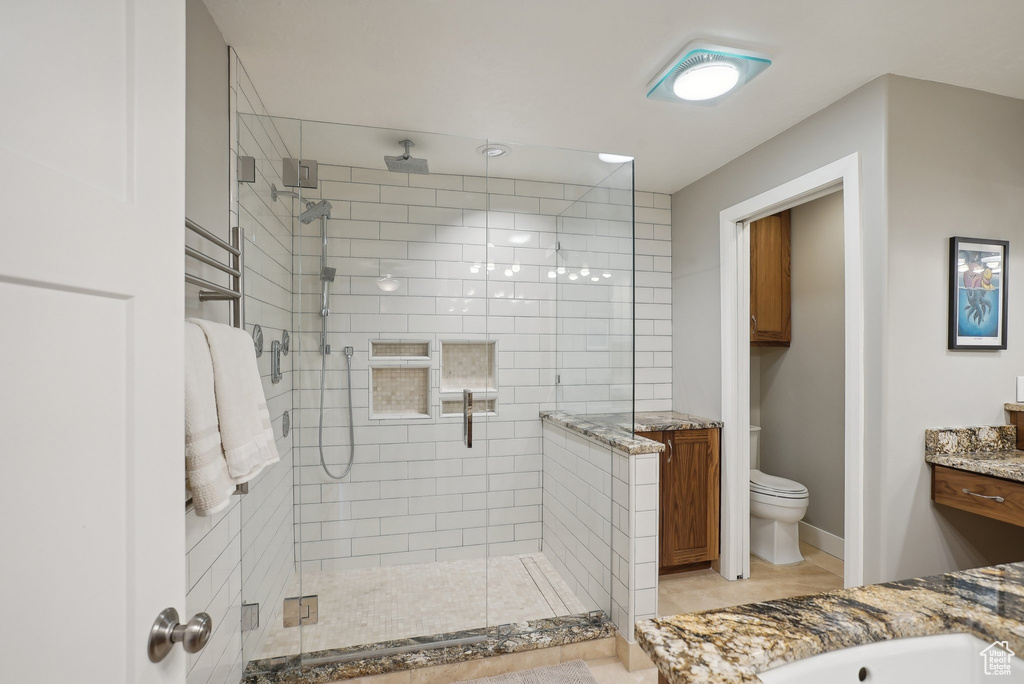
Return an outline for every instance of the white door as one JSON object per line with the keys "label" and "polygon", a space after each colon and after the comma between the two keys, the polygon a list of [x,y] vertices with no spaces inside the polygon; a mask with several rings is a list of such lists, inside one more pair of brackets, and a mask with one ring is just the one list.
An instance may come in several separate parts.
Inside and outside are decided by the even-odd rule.
{"label": "white door", "polygon": [[147,634],[157,614],[169,605],[184,611],[183,404],[184,22],[184,3],[179,0],[3,0],[0,23],[0,190],[4,198],[0,219],[0,591],[0,680],[46,684],[179,684],[185,681],[185,656],[180,645],[158,666],[147,660]]}

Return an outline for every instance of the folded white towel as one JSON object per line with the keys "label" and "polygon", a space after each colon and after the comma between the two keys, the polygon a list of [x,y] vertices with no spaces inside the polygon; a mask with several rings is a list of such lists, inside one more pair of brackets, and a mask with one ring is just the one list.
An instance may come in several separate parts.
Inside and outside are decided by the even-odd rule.
{"label": "folded white towel", "polygon": [[214,391],[214,375],[209,346],[204,332],[196,325],[185,322],[185,439],[186,485],[191,494],[196,514],[202,516],[212,515],[228,506],[235,487],[228,471],[222,448]]}
{"label": "folded white towel", "polygon": [[232,480],[238,485],[251,480],[266,466],[280,460],[276,446],[251,337],[243,330],[200,319],[188,319],[204,330],[212,356],[217,411],[224,454]]}

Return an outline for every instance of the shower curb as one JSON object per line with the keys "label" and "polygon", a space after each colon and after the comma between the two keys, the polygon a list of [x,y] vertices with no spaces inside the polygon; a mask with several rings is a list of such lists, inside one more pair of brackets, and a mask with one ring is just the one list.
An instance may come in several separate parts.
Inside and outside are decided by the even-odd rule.
{"label": "shower curb", "polygon": [[312,652],[302,655],[249,661],[240,684],[315,684],[474,660],[584,642],[614,636],[616,632],[614,625],[602,611],[542,619],[488,628],[455,632]]}

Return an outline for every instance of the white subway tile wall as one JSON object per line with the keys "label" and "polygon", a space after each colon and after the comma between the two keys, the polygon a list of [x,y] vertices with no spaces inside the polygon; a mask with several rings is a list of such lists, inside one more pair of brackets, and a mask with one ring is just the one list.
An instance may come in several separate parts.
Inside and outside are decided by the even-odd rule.
{"label": "white subway tile wall", "polygon": [[[356,450],[353,471],[339,483],[327,477],[319,465],[317,442],[320,370],[320,226],[316,223],[298,227],[294,263],[299,356],[296,367],[297,467],[296,558],[304,570],[349,569],[542,551],[543,449],[539,411],[556,407],[583,413],[631,409],[633,360],[637,358],[637,410],[671,409],[670,279],[670,196],[636,192],[636,350],[632,351],[632,212],[629,191],[523,180],[449,175],[419,176],[328,164],[320,158],[320,192],[334,206],[328,225],[328,266],[336,267],[327,340],[335,352],[327,357],[324,439],[326,460],[337,473],[349,457],[347,380],[342,346],[354,346],[352,381]],[[371,369],[386,364],[380,344],[371,360],[371,341],[430,343],[429,418],[370,419]],[[496,340],[496,393],[481,397],[497,415],[477,416],[473,450],[463,446],[461,399],[450,392],[458,383],[475,382],[488,358],[465,357],[458,365],[446,354],[460,342]],[[592,601],[607,603],[612,586],[610,572],[594,585]],[[394,292],[381,291],[376,279],[390,273],[400,284]],[[611,521],[609,490],[604,515]]]}
{"label": "white subway tile wall", "polygon": [[654,617],[657,609],[658,454],[630,456],[597,441],[544,421],[543,427],[544,454],[543,545],[545,556],[589,609],[601,608],[607,612],[624,638],[630,642],[634,641],[632,626],[636,620]]}
{"label": "white subway tile wall", "polygon": [[[269,345],[272,340],[280,340],[283,331],[292,329],[291,206],[270,202],[270,182],[280,185],[280,158],[287,155],[280,135],[266,113],[234,51],[229,51],[230,109],[242,113],[236,124],[237,136],[232,135],[230,169],[236,169],[236,155],[251,155],[257,158],[257,181],[255,185],[231,183],[230,225],[240,225],[245,235],[245,320],[247,332],[258,322],[265,334],[265,351],[258,364],[281,459],[251,482],[248,495],[235,498],[228,509],[211,517],[197,517],[192,511],[186,514],[187,544],[186,559],[188,581],[185,616],[205,611],[213,617],[214,631],[209,644],[199,654],[189,655],[188,684],[236,684],[263,635],[269,611],[279,600],[294,568],[292,507],[292,437],[282,437],[282,415],[292,407],[292,374],[289,355],[282,358],[283,379],[277,385],[271,382]],[[242,602],[260,603],[263,619],[259,630],[242,633],[240,619]]]}

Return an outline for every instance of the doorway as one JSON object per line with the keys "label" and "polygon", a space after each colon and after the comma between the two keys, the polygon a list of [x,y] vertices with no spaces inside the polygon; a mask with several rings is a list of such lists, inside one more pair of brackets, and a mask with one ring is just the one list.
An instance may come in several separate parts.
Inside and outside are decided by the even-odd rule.
{"label": "doorway", "polygon": [[750,222],[843,190],[844,304],[844,497],[844,584],[851,587],[863,583],[863,445],[864,441],[863,306],[860,201],[859,155],[855,153],[720,212],[721,251],[722,418],[725,424],[723,431],[721,552],[720,574],[728,580],[750,578],[750,386],[751,378],[750,311]]}

